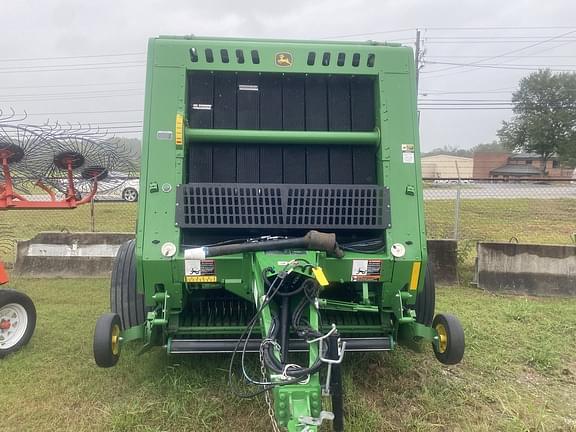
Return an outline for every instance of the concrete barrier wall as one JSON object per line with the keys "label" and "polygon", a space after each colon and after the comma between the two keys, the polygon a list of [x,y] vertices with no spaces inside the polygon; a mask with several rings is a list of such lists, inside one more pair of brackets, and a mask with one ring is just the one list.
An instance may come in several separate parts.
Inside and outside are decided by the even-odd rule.
{"label": "concrete barrier wall", "polygon": [[114,258],[121,244],[135,236],[130,233],[76,233],[44,232],[27,241],[18,241],[14,268],[14,272],[19,275],[29,277],[105,277],[109,276]]}
{"label": "concrete barrier wall", "polygon": [[477,281],[480,288],[496,291],[502,291],[543,296],[576,296],[576,246],[566,245],[547,245],[479,242],[477,248]]}
{"label": "concrete barrier wall", "polygon": [[[108,277],[111,271],[113,260],[121,244],[134,237],[132,233],[74,233],[47,232],[39,234],[31,240],[17,242],[17,257],[14,270],[16,274],[28,277]],[[436,281],[443,284],[454,284],[457,280],[457,242],[452,240],[428,240],[428,247],[430,264],[433,268]]]}

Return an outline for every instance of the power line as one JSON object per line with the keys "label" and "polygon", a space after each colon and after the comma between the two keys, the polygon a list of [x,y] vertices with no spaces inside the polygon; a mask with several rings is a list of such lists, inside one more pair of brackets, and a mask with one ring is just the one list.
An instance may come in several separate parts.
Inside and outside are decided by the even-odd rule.
{"label": "power line", "polygon": [[74,100],[81,100],[90,99],[122,97],[143,96],[144,94],[142,91],[134,93],[119,94],[99,95],[89,96],[67,97],[39,98],[24,98],[20,100],[16,101],[12,100],[0,100],[3,104],[13,104],[33,101],[37,102],[48,101]]}
{"label": "power line", "polygon": [[[538,36],[534,35],[526,36],[493,35],[486,36],[482,35],[477,35],[473,36],[428,36],[426,40],[456,40],[466,42],[472,40],[509,40],[513,41],[517,40],[519,41],[534,40],[541,41],[548,40],[550,36]],[[573,40],[575,37],[563,37],[558,40],[566,39],[564,40]]]}
{"label": "power line", "polygon": [[65,68],[47,69],[25,70],[16,69],[12,70],[8,70],[0,69],[0,73],[4,74],[17,73],[25,73],[48,72],[71,71],[80,71],[98,69],[118,69],[136,67],[142,67],[146,65],[144,61],[143,63],[130,65],[102,66],[93,67]]}
{"label": "power line", "polygon": [[455,110],[459,111],[474,110],[507,110],[511,111],[514,107],[481,107],[476,106],[472,107],[422,107],[418,109],[421,110],[436,110],[440,111],[445,110]]}
{"label": "power line", "polygon": [[69,92],[47,93],[21,94],[1,95],[0,98],[5,97],[26,97],[33,96],[31,97],[46,96],[55,96],[78,95],[83,95],[98,94],[102,93],[111,94],[110,92],[123,91],[121,92],[130,91],[142,91],[142,88],[125,88],[127,89],[107,90],[90,90],[79,92]]}
{"label": "power line", "polygon": [[462,31],[489,30],[542,30],[575,29],[576,26],[572,25],[570,26],[491,26],[469,27],[470,26],[462,27],[455,26],[451,27],[426,27],[426,30],[439,30]]}
{"label": "power line", "polygon": [[[501,56],[504,58],[576,58],[576,55],[521,55],[516,56]],[[433,55],[427,57],[431,58],[485,58],[490,56],[458,55]]]}
{"label": "power line", "polygon": [[447,102],[445,101],[452,102],[505,102],[509,103],[512,101],[509,99],[478,99],[474,98],[474,99],[469,98],[465,99],[441,98],[435,99],[437,98],[426,98],[428,97],[419,100],[426,102]]}
{"label": "power line", "polygon": [[[436,71],[432,71],[431,73],[436,73],[444,71],[449,70],[460,68],[467,66],[472,66],[477,65],[486,61],[495,59],[500,58],[504,56],[517,53],[549,42],[566,36],[571,34],[576,33],[576,30],[572,30],[550,38],[546,40],[531,44],[527,46],[509,51],[480,60],[477,62],[473,62],[463,65],[450,67],[441,69]],[[465,72],[468,70],[460,71],[457,73]]]}
{"label": "power line", "polygon": [[375,35],[380,34],[386,34],[406,32],[411,31],[409,32],[414,31],[414,28],[405,28],[401,29],[391,30],[386,31],[382,31],[363,33],[336,35],[326,37],[322,37],[318,39],[320,40],[334,39],[341,38],[367,36]]}
{"label": "power line", "polygon": [[[473,64],[467,63],[445,62],[425,61],[426,64],[448,65],[461,66],[480,68],[508,69],[513,70],[538,70],[544,68],[549,69],[552,71],[572,71],[572,69],[559,69],[555,68],[556,66],[563,67],[576,67],[576,65],[572,64],[564,65],[551,65],[547,64],[535,65],[517,65],[503,66],[500,64]],[[432,73],[437,71],[431,71]]]}
{"label": "power line", "polygon": [[[571,29],[575,29],[575,26],[521,26],[517,27],[513,26],[494,26],[490,27],[427,27],[423,30],[428,31],[444,30],[453,31],[467,31],[488,30],[492,31],[497,30],[550,30]],[[404,28],[385,31],[378,31],[362,33],[335,35],[319,38],[319,40],[353,37],[361,37],[382,34],[386,34],[406,32],[411,32],[415,30],[415,28]]]}
{"label": "power line", "polygon": [[127,85],[138,84],[143,86],[144,82],[134,81],[131,82],[128,81],[124,82],[111,82],[107,83],[103,82],[97,83],[70,84],[41,85],[30,85],[20,86],[0,87],[0,90],[25,89],[46,88],[59,88],[80,87],[103,86]]}
{"label": "power line", "polygon": [[54,125],[58,124],[62,125],[65,124],[85,126],[104,126],[111,125],[124,124],[131,127],[142,127],[143,120],[131,120],[129,121],[116,121],[94,122],[70,122],[64,121],[50,122],[46,124],[50,125]]}
{"label": "power line", "polygon": [[84,63],[53,65],[46,65],[22,66],[13,66],[0,68],[0,71],[5,71],[17,69],[18,70],[29,70],[45,68],[62,67],[79,67],[90,66],[88,67],[97,66],[115,65],[134,64],[145,64],[145,62],[133,60],[128,61],[111,62],[91,63]]}
{"label": "power line", "polygon": [[508,94],[517,89],[515,88],[510,88],[509,90],[505,90],[495,91],[496,90],[488,91],[433,91],[435,90],[430,91],[422,90],[419,94],[420,96],[437,95],[448,95],[471,94]]}
{"label": "power line", "polygon": [[[26,113],[28,117],[29,116],[33,116],[56,115],[66,115],[89,114],[101,114],[116,113],[143,112],[143,109],[126,109],[124,110],[114,110],[92,111],[82,111],[60,112],[53,112],[31,113]],[[22,116],[24,113],[17,113],[16,116]]]}
{"label": "power line", "polygon": [[433,40],[426,38],[426,42],[431,45],[455,45],[462,44],[460,45],[483,44],[513,44],[515,43],[520,44],[534,42],[550,43],[561,42],[565,42],[570,43],[576,41],[576,38],[564,39],[560,39],[556,41],[549,41],[545,42],[537,39],[531,40],[483,40],[479,39],[475,40]]}
{"label": "power line", "polygon": [[0,59],[0,62],[25,61],[35,61],[58,60],[70,59],[89,58],[116,57],[130,56],[139,55],[145,55],[145,52],[137,52],[133,53],[125,53],[105,54],[87,55],[67,56],[45,57],[21,58],[8,58]]}

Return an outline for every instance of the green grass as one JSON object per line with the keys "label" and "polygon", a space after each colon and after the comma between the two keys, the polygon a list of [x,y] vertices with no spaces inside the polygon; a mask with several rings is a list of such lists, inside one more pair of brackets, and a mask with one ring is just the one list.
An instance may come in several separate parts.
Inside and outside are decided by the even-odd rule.
{"label": "green grass", "polygon": [[137,204],[121,202],[96,202],[94,208],[94,218],[91,217],[91,205],[83,205],[71,210],[10,210],[0,212],[0,258],[8,262],[12,262],[14,258],[14,240],[26,240],[31,238],[41,231],[84,232],[96,231],[103,232],[135,232]]}
{"label": "green grass", "polygon": [[[505,241],[515,238],[520,242],[535,243],[555,243],[564,244],[572,242],[571,236],[576,232],[575,216],[576,212],[576,200],[572,199],[466,199],[461,202],[459,239]],[[0,238],[0,258],[8,262],[13,261],[14,251],[14,240],[28,239],[41,231],[71,231],[131,232],[135,231],[137,203],[96,202],[93,227],[90,206],[85,205],[73,210],[54,210],[48,211],[28,210],[6,211],[1,213]],[[427,200],[425,205],[428,238],[454,238],[454,200]]]}
{"label": "green grass", "polygon": [[[345,359],[347,431],[547,431],[576,431],[576,300],[497,296],[467,288],[441,288],[438,293],[438,310],[454,312],[462,319],[467,339],[467,350],[462,365],[446,367],[436,362],[430,348],[425,346],[419,354],[402,348],[387,354],[348,354]],[[138,344],[127,346],[117,367],[107,370],[97,369],[92,358],[92,332],[97,317],[107,310],[107,280],[42,280],[22,279],[15,281],[15,286],[35,298],[39,316],[37,331],[29,345],[18,353],[0,361],[2,414],[0,431],[262,431],[271,430],[263,399],[239,400],[230,394],[226,384],[227,356],[167,357],[160,348],[137,357]]]}
{"label": "green grass", "polygon": [[[461,202],[460,212],[459,239],[478,240],[507,241],[514,237],[521,243],[553,243],[564,244],[572,242],[571,235],[576,232],[576,199],[571,199],[466,199]],[[425,204],[425,210],[428,238],[453,238],[455,213],[455,204],[453,200],[427,200]]]}

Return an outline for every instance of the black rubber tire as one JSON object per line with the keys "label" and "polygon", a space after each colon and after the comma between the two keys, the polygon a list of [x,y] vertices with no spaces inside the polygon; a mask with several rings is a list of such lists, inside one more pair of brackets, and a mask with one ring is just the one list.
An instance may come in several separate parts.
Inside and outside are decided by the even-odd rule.
{"label": "black rubber tire", "polygon": [[[122,198],[124,201],[131,202],[137,202],[139,197],[139,193],[138,192],[135,188],[129,187],[122,190]],[[127,191],[135,193],[134,198],[128,198],[126,194]]]}
{"label": "black rubber tire", "polygon": [[30,341],[35,329],[37,318],[37,313],[33,301],[26,294],[10,289],[0,289],[0,308],[1,308],[9,304],[17,304],[23,307],[26,313],[28,321],[26,325],[25,332],[17,342],[9,348],[0,348],[0,358],[2,358],[9,354],[18,350],[24,346]]}
{"label": "black rubber tire", "polygon": [[120,345],[116,353],[113,351],[112,340],[114,328],[117,327],[119,331],[121,325],[120,318],[116,313],[108,313],[101,316],[97,321],[94,333],[93,346],[93,352],[96,363],[99,367],[106,368],[114,366],[118,361],[120,354]]}
{"label": "black rubber tire", "polygon": [[435,309],[435,282],[433,272],[431,266],[428,264],[426,269],[423,289],[417,294],[415,306],[416,316],[416,321],[427,326],[431,325],[434,317]]}
{"label": "black rubber tire", "polygon": [[122,330],[144,323],[145,319],[144,297],[143,294],[137,292],[136,275],[135,240],[129,240],[120,246],[114,261],[111,278],[110,293],[110,299],[111,311],[119,315],[121,322],[121,326]]}
{"label": "black rubber tire", "polygon": [[465,337],[463,329],[457,317],[447,314],[439,314],[434,317],[432,328],[436,328],[438,324],[443,325],[446,331],[447,337],[447,344],[446,349],[443,353],[439,351],[437,342],[432,344],[436,358],[442,363],[448,365],[453,365],[459,363],[463,358],[465,347]]}

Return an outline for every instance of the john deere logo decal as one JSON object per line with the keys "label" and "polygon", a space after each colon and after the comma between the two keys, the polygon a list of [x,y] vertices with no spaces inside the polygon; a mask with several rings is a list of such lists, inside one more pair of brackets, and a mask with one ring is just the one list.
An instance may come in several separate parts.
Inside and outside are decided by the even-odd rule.
{"label": "john deere logo decal", "polygon": [[275,61],[277,66],[284,67],[291,67],[293,63],[293,59],[291,54],[286,52],[276,53],[276,57]]}

